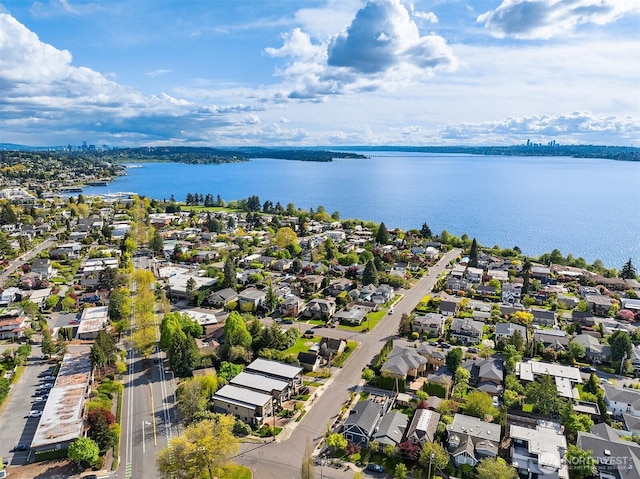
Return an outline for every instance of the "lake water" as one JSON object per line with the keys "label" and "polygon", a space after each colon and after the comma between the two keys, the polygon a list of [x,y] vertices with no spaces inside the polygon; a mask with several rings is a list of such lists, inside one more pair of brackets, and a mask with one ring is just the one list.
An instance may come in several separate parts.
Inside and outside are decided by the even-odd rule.
{"label": "lake water", "polygon": [[177,201],[184,201],[188,193],[220,195],[226,202],[258,195],[262,203],[267,200],[306,209],[323,206],[328,213],[339,211],[341,219],[354,218],[386,223],[387,228],[418,229],[426,221],[435,234],[445,229],[458,236],[466,233],[485,245],[507,247],[519,246],[526,255],[538,255],[557,247],[565,256],[569,253],[591,262],[599,258],[609,267],[620,267],[630,256],[636,266],[640,266],[640,162],[620,162],[611,160],[558,157],[520,157],[453,155],[395,152],[373,152],[370,159],[340,159],[325,163],[259,159],[244,163],[213,165],[191,165],[175,163],[145,163],[139,168],[130,168],[128,176],[118,178],[108,186],[87,188],[82,194],[100,194],[128,191],[158,199],[169,199],[172,193]]}

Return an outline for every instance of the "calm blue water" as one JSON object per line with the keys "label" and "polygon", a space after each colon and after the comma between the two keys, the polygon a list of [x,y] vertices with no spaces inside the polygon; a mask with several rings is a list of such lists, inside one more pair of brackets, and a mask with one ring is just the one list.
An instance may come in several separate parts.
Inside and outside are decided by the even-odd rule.
{"label": "calm blue water", "polygon": [[525,254],[538,255],[557,247],[564,255],[571,253],[590,262],[599,258],[608,266],[620,268],[629,257],[640,267],[640,163],[558,157],[519,157],[421,154],[380,152],[368,160],[343,159],[325,163],[261,159],[245,163],[216,165],[189,165],[174,163],[153,163],[129,169],[129,176],[119,178],[108,186],[85,189],[84,194],[99,194],[128,191],[158,199],[168,199],[173,194],[177,201],[184,201],[187,193],[218,194],[227,202],[258,195],[262,203],[267,200],[306,209],[322,205],[328,213],[339,211],[341,218],[355,218],[385,223],[388,228],[417,229],[426,221],[435,233],[445,229],[458,236],[466,233],[484,245],[519,246]]}

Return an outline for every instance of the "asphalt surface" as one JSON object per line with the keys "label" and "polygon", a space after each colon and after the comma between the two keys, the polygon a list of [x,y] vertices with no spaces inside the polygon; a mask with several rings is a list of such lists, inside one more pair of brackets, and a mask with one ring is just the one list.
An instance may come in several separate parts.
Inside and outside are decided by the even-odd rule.
{"label": "asphalt surface", "polygon": [[[404,296],[394,307],[394,313],[383,318],[371,332],[356,334],[359,345],[347,362],[328,382],[326,386],[319,388],[317,398],[302,419],[287,436],[274,442],[242,445],[240,454],[231,460],[252,468],[255,479],[298,479],[300,475],[300,467],[308,439],[316,447],[327,430],[327,425],[333,424],[337,418],[342,405],[348,401],[350,392],[355,391],[362,382],[361,375],[363,369],[380,350],[387,339],[394,338],[397,334],[400,319],[403,313],[410,313],[421,300],[433,287],[438,277],[450,260],[460,254],[460,250],[455,249],[448,253],[434,266],[430,269],[428,274],[409,290],[404,292]],[[316,467],[316,476],[331,479],[353,478],[354,470],[344,467],[338,468],[327,465]],[[317,334],[340,334],[338,329],[316,329]]]}

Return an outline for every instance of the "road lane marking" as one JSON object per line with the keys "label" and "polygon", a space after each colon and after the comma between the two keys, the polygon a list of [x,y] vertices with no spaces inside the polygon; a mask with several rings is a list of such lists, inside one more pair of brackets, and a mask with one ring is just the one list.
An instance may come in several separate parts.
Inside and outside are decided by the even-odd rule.
{"label": "road lane marking", "polygon": [[148,382],[151,399],[151,406],[152,420],[153,430],[154,442],[154,446],[157,446],[157,441],[156,424],[155,413],[154,398],[151,383],[149,383]]}

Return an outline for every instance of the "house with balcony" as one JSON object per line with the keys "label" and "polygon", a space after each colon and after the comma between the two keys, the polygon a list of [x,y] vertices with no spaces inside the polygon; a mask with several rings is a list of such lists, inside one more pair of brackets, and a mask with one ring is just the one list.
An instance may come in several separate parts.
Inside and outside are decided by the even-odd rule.
{"label": "house with balcony", "polygon": [[448,450],[454,462],[459,466],[466,464],[475,467],[480,460],[486,457],[496,458],[498,454],[501,438],[501,426],[497,424],[485,422],[477,418],[460,414],[455,414],[453,423],[446,426],[447,434],[447,444]]}
{"label": "house with balcony", "polygon": [[560,424],[546,421],[539,421],[535,428],[530,428],[511,424],[509,431],[511,442],[510,454],[512,463],[521,478],[534,479],[541,477],[552,479],[569,479],[569,473],[565,458],[565,453],[567,449],[567,441]]}
{"label": "house with balcony", "polygon": [[484,324],[480,321],[477,321],[470,318],[455,318],[450,329],[451,338],[462,344],[476,344],[480,342],[482,338]]}
{"label": "house with balcony", "polygon": [[303,368],[296,366],[275,361],[257,358],[245,368],[245,371],[255,374],[266,376],[287,382],[289,386],[290,394],[296,394],[301,386],[302,384],[302,380]]}
{"label": "house with balcony", "polygon": [[215,412],[225,414],[232,414],[238,419],[248,424],[258,428],[262,426],[274,413],[273,408],[274,399],[272,395],[254,391],[246,388],[229,384],[224,386],[215,393],[212,399],[213,407]]}
{"label": "house with balcony", "polygon": [[426,336],[429,337],[441,337],[444,333],[445,319],[443,315],[436,313],[428,313],[422,316],[416,316],[413,320],[412,327],[412,331],[417,333],[422,337]]}

